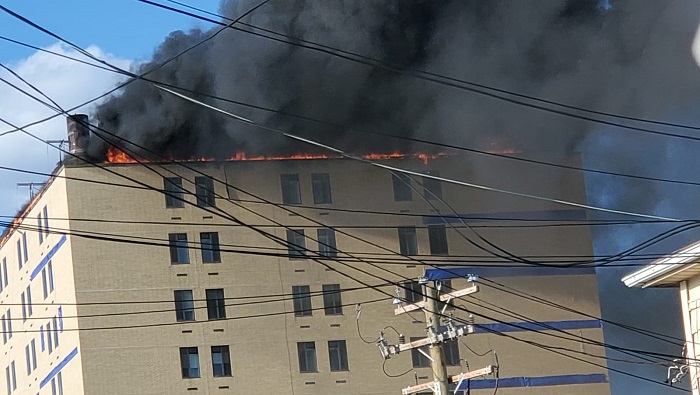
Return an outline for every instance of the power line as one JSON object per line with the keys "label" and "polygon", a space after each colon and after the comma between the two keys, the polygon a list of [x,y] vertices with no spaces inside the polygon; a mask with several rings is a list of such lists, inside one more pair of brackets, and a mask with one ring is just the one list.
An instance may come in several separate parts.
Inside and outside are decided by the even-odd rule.
{"label": "power line", "polygon": [[[549,113],[610,126],[652,134],[691,140],[700,140],[700,137],[691,136],[632,126],[573,113],[515,99],[509,96],[518,97],[525,97],[530,100],[553,104],[565,108],[570,107],[579,112],[597,113],[594,111],[536,98],[508,91],[468,82],[463,80],[442,76],[438,74],[418,71],[384,62],[380,60],[366,57],[347,51],[290,36],[245,23],[237,22],[252,29],[269,32],[280,37],[291,38],[286,40],[261,33],[241,28],[182,10],[149,0],[137,0],[137,1],[192,17],[241,32],[298,47],[322,53],[368,66],[403,75],[408,75],[423,80],[471,92],[495,99]],[[640,122],[648,122],[671,125],[675,127],[686,127],[700,130],[700,127],[692,127],[684,125],[645,120],[640,118],[625,117],[609,113],[597,112],[607,116],[634,120]],[[498,93],[506,93],[506,97]],[[489,89],[489,91],[480,89]]]}
{"label": "power line", "polygon": [[[324,263],[317,260],[315,260],[319,263],[325,266]],[[359,282],[361,281],[359,280],[358,280],[352,277],[349,277],[354,279]],[[269,235],[268,235],[270,238],[274,240],[274,238]],[[235,218],[231,218],[234,220],[235,220]],[[263,234],[263,232],[259,232],[262,234]]]}
{"label": "power line", "polygon": [[[134,74],[107,68],[102,66],[83,61],[79,59],[39,48],[45,52],[83,63],[123,75],[134,76],[129,81],[108,92],[108,94],[127,85],[131,81],[139,79],[186,91],[195,94],[247,107],[291,117],[355,132],[377,135],[426,144],[510,160],[571,170],[651,181],[687,185],[700,186],[700,182],[637,175],[576,166],[567,165],[522,157],[496,153],[462,146],[403,136],[384,132],[371,131],[343,126],[338,124],[288,112],[268,108],[204,93],[178,86],[143,77],[163,66],[166,62],[138,76]],[[1,36],[0,39],[31,47],[33,46]],[[106,94],[79,105],[83,106],[106,95]],[[0,134],[0,136],[17,131],[17,128]],[[173,56],[171,60],[187,52],[187,50]],[[53,118],[44,118],[41,122]],[[209,36],[205,41],[213,37]]]}

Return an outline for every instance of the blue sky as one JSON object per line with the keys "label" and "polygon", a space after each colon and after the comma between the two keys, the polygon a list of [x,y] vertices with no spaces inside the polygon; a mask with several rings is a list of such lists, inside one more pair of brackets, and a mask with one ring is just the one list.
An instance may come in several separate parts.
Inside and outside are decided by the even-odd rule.
{"label": "blue sky", "polygon": [[[147,59],[168,34],[175,30],[206,29],[210,27],[206,22],[133,0],[5,0],[2,5],[103,59],[125,68]],[[120,76],[5,41],[0,39],[0,63],[9,67],[67,108],[89,100],[112,88],[120,80]],[[0,138],[0,165],[50,174],[60,154],[54,149],[21,133],[14,133]],[[50,110],[26,97],[4,84],[0,84],[0,117],[17,125],[24,125],[53,114]],[[60,45],[56,39],[31,27],[5,13],[0,11],[0,35],[12,39],[74,57],[82,57],[66,45]],[[14,215],[28,198],[29,191],[16,185],[21,182],[43,182],[43,177],[16,172],[2,171],[0,175],[0,215]],[[43,139],[66,139],[65,120],[58,118],[29,129]],[[219,0],[189,0],[194,6],[213,12],[218,12]],[[4,70],[0,70],[0,76],[18,85],[23,84]],[[0,123],[0,133],[12,129],[5,124]],[[80,111],[90,113],[90,107],[84,107]]]}
{"label": "blue sky", "polygon": [[[84,48],[94,44],[104,51],[119,57],[137,60],[146,58],[168,33],[175,30],[185,30],[193,28],[209,28],[208,23],[199,20],[132,0],[4,0],[3,5]],[[6,14],[0,13],[0,35],[42,47],[54,44],[56,40],[20,22]],[[32,54],[33,50],[21,47],[15,44],[0,41],[0,61],[9,62],[20,60]],[[212,12],[217,12],[219,0],[197,0],[190,3]]]}

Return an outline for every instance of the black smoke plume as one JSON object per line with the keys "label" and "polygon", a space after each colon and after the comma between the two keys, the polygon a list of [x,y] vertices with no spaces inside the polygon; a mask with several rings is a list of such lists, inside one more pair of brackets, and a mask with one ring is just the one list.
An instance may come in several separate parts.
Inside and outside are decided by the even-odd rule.
{"label": "black smoke plume", "polygon": [[[686,52],[693,34],[678,35],[672,44],[657,35],[670,27],[662,17],[668,6],[663,2],[623,3],[606,10],[598,0],[540,1],[431,1],[403,0],[399,2],[340,0],[271,1],[244,21],[291,36],[354,52],[404,67],[425,70],[582,107],[649,117],[659,116],[699,85],[692,58],[678,59],[679,48]],[[363,135],[350,130],[355,128],[462,144],[485,149],[516,147],[522,151],[571,152],[595,125],[541,112],[301,48],[236,31],[228,31],[148,76],[156,80],[212,95],[330,121],[345,127],[333,128],[237,106],[200,96],[202,100],[264,124],[320,140],[346,149],[385,152],[412,149],[400,141]],[[137,81],[98,108],[95,114],[101,127],[167,156],[190,158],[204,156],[225,158],[240,150],[252,153],[287,153],[311,150],[266,131],[245,126],[157,89],[147,82]],[[214,31],[173,32],[158,48],[151,61],[138,67],[137,73],[148,69],[211,34]],[[223,1],[221,12],[232,19],[254,5],[254,1]],[[104,145],[95,141],[91,152],[99,158],[104,152]]]}

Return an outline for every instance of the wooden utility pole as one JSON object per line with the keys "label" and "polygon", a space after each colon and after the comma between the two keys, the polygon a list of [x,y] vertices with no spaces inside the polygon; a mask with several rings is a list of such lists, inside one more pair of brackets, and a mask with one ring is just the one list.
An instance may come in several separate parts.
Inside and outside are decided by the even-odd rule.
{"label": "wooden utility pole", "polygon": [[[425,310],[426,321],[428,325],[428,330],[431,336],[440,332],[440,314],[438,300],[437,284],[434,280],[433,282],[424,284],[425,306]],[[441,344],[431,344],[430,349],[431,365],[435,384],[434,393],[437,395],[448,395],[448,378]]]}
{"label": "wooden utility pole", "polygon": [[[411,311],[424,309],[427,323],[427,337],[406,343],[404,336],[399,333],[399,344],[390,345],[381,331],[377,342],[381,355],[385,360],[401,353],[416,349],[430,359],[433,373],[433,381],[402,388],[402,395],[412,395],[429,390],[438,395],[449,395],[449,383],[455,384],[458,389],[463,381],[495,373],[497,366],[490,365],[477,370],[465,372],[448,378],[447,374],[442,345],[446,341],[454,341],[458,337],[474,332],[473,324],[454,326],[451,320],[447,322],[445,328],[441,328],[440,318],[443,314],[439,309],[441,303],[449,303],[452,299],[478,292],[478,286],[473,284],[467,288],[439,295],[437,287],[439,283],[434,280],[431,285],[424,277],[418,280],[424,286],[423,294],[425,300],[406,305],[401,305],[401,300],[397,298],[399,306],[394,311],[395,315],[407,313]],[[430,346],[430,354],[423,352],[420,347]],[[478,277],[469,277],[471,282]]]}

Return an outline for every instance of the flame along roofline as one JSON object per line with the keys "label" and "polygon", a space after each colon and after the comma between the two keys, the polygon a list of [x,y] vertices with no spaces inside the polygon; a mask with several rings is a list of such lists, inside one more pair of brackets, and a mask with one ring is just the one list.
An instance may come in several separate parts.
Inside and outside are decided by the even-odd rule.
{"label": "flame along roofline", "polygon": [[[318,154],[301,154],[279,155],[248,155],[242,152],[239,152],[228,158],[220,159],[204,157],[200,158],[174,159],[153,160],[145,159],[141,159],[137,160],[124,152],[113,147],[108,150],[107,155],[107,159],[104,164],[111,165],[128,164],[151,163],[204,163],[213,162],[215,163],[271,161],[313,160],[347,159],[340,155]],[[419,159],[427,164],[428,161],[455,155],[444,153],[407,153],[393,152],[391,153],[373,153],[358,155],[364,159],[371,160]]]}
{"label": "flame along roofline", "polygon": [[20,214],[15,217],[12,222],[12,225],[8,226],[0,235],[0,249],[3,247],[26,218],[31,211],[41,199],[50,186],[51,186],[56,179],[58,174],[64,169],[65,164],[62,160],[56,166],[47,180],[40,190],[34,196],[23,208]]}

